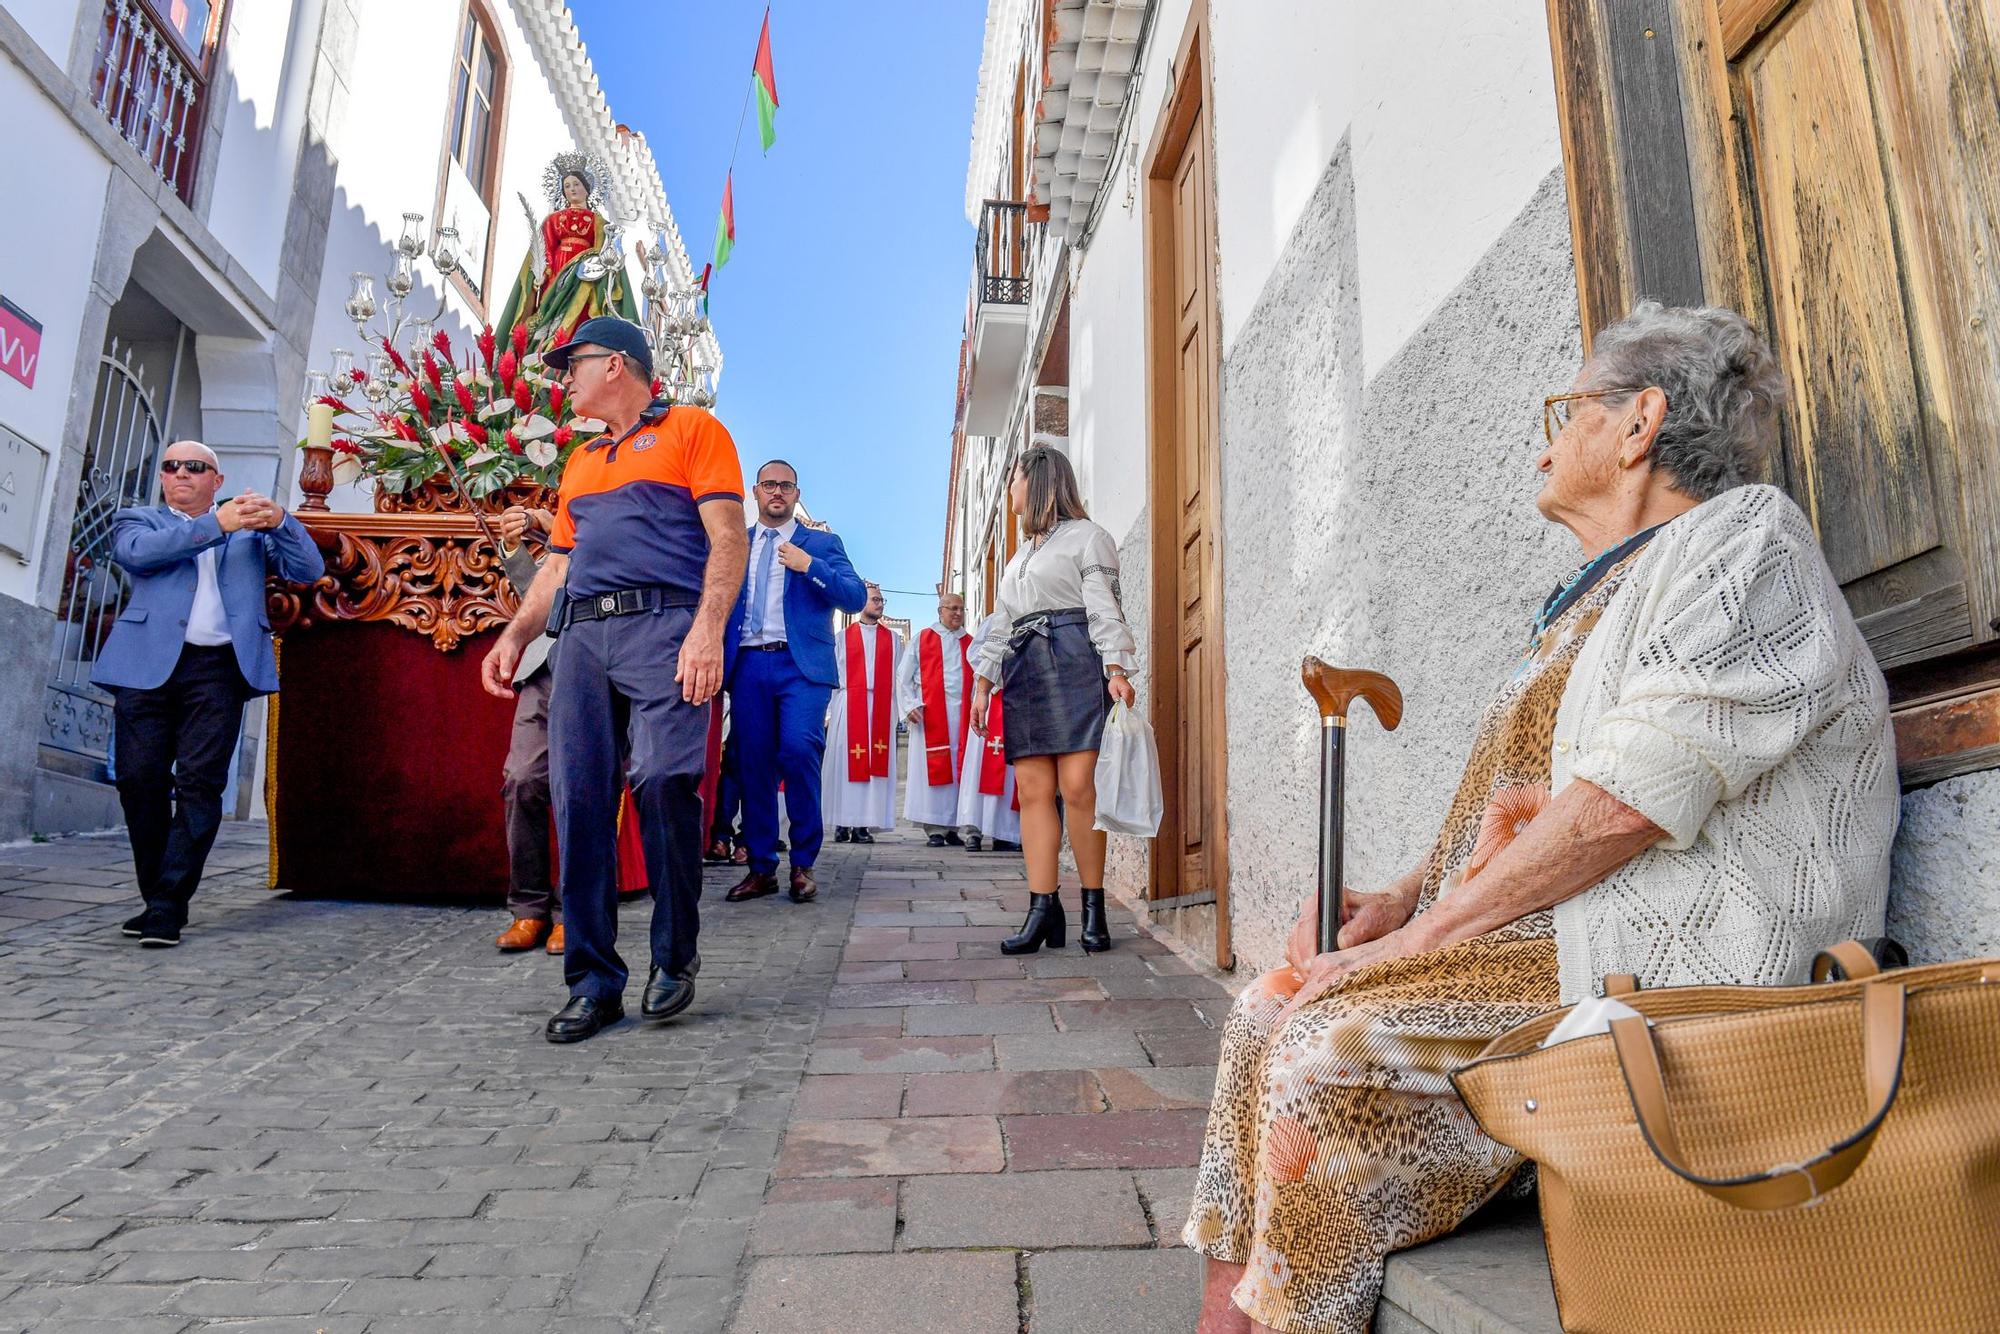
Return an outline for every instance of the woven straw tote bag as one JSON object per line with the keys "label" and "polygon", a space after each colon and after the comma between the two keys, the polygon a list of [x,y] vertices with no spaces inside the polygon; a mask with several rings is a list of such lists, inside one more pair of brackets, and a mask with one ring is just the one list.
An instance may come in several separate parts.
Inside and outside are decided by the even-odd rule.
{"label": "woven straw tote bag", "polygon": [[1681,1334],[1703,1331],[1990,1334],[2000,1330],[2000,960],[1878,971],[1864,946],[1849,941],[1816,962],[1815,977],[1845,972],[1847,979],[1796,987],[1693,987],[1634,992],[1628,979],[1607,979],[1607,988],[1645,1017],[1614,1020],[1612,1032],[1539,1047],[1567,1011],[1556,1011],[1500,1035],[1453,1082],[1486,1133],[1538,1163],[1541,1211],[1562,1328],[1581,1334]]}

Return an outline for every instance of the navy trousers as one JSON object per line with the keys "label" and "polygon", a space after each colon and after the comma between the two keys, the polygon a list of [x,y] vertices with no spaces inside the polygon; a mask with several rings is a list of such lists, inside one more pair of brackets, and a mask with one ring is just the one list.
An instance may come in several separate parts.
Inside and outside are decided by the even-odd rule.
{"label": "navy trousers", "polygon": [[738,657],[731,693],[731,711],[743,805],[743,832],[751,870],[774,875],[777,869],[778,789],[782,779],[789,825],[790,864],[797,869],[812,868],[823,841],[821,771],[825,742],[825,718],[832,688],[810,681],[799,671],[788,650],[764,651],[745,649]]}
{"label": "navy trousers", "polygon": [[629,973],[617,950],[617,814],[623,784],[631,782],[652,898],[650,962],[671,977],[683,974],[696,957],[702,875],[703,819],[700,786],[705,766],[709,708],[686,703],[675,677],[679,651],[693,620],[690,608],[664,608],[653,612],[574,623],[562,635],[549,711],[552,782],[566,930],[564,972],[571,995],[614,1000],[622,995]]}

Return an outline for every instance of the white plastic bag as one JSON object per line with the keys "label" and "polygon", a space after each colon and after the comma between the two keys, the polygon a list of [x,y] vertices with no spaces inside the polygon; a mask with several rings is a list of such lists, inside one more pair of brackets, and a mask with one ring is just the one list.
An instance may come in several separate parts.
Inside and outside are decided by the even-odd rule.
{"label": "white plastic bag", "polygon": [[1115,703],[1104,728],[1095,771],[1096,799],[1095,829],[1149,839],[1156,836],[1163,811],[1163,799],[1156,743],[1151,727],[1124,702]]}

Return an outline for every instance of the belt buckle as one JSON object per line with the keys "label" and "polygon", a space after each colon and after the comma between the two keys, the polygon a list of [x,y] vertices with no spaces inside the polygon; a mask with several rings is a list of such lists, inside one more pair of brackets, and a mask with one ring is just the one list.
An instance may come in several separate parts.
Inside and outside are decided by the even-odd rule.
{"label": "belt buckle", "polygon": [[598,601],[598,606],[601,613],[607,615],[611,614],[616,610],[617,600],[615,595],[601,595]]}

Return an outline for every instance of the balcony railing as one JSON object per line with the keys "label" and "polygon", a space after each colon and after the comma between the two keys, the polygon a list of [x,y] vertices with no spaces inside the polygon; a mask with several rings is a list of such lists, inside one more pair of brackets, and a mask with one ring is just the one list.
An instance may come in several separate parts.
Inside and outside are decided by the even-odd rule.
{"label": "balcony railing", "polygon": [[987,200],[982,209],[976,247],[976,274],[980,304],[1026,305],[1030,298],[1029,251],[1026,234],[1027,204],[1019,201]]}
{"label": "balcony railing", "polygon": [[185,201],[191,197],[195,156],[192,145],[199,138],[201,105],[207,85],[202,70],[184,51],[169,28],[139,0],[104,0],[104,15],[95,56],[90,93],[92,101],[121,135]]}

